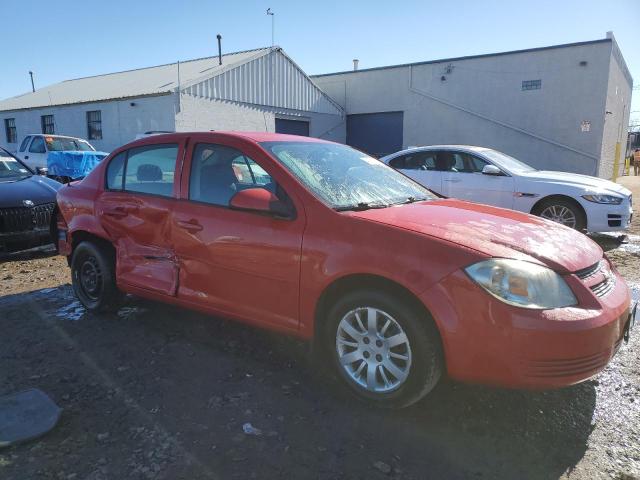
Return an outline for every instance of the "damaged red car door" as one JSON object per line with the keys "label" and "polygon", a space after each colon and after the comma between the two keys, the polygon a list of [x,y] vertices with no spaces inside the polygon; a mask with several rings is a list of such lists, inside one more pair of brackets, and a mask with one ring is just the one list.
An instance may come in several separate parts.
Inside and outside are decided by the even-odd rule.
{"label": "damaged red car door", "polygon": [[[286,192],[293,190],[282,183],[259,150],[247,152],[245,144],[220,137],[219,143],[212,143],[211,134],[207,134],[201,142],[197,134],[190,138],[189,152],[183,170],[181,197],[176,203],[173,215],[173,239],[180,265],[178,298],[213,312],[241,318],[257,324],[270,324],[277,328],[294,330],[298,328],[298,311],[300,259],[305,221],[304,211]],[[272,194],[281,209],[277,212],[259,211],[235,208],[231,199],[240,192],[258,188],[266,195]]]}
{"label": "damaged red car door", "polygon": [[117,155],[108,166],[105,189],[96,200],[97,211],[104,229],[114,241],[117,253],[116,274],[118,285],[124,284],[171,296],[176,294],[178,275],[178,264],[171,244],[170,217],[177,193],[175,174],[183,145],[176,143],[143,146],[130,149]]}

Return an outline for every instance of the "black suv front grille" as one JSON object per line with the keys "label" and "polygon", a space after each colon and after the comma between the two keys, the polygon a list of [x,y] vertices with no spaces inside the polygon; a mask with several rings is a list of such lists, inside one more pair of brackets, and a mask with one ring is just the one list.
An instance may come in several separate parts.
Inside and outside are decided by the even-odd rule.
{"label": "black suv front grille", "polygon": [[55,207],[55,203],[48,203],[30,207],[26,207],[4,208],[0,209],[0,233],[18,233],[38,229],[48,229],[50,225],[51,216]]}

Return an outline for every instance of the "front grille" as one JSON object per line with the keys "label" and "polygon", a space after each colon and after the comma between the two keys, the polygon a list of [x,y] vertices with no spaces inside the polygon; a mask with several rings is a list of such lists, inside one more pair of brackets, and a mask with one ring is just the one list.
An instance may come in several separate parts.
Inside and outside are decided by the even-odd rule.
{"label": "front grille", "polygon": [[601,297],[605,296],[607,294],[612,291],[615,285],[615,275],[608,275],[603,281],[596,284],[590,287],[590,288],[596,296]]}
{"label": "front grille", "polygon": [[45,229],[49,228],[52,213],[55,207],[55,203],[48,203],[30,207],[24,207],[6,208],[0,209],[0,233],[18,233],[38,229]]}
{"label": "front grille", "polygon": [[[583,281],[596,296],[603,297],[613,290],[616,281],[615,276],[611,270],[606,260],[604,258],[595,264],[583,269],[574,272],[575,275]],[[592,278],[597,276],[598,275],[603,278]]]}
{"label": "front grille", "polygon": [[576,276],[582,280],[584,280],[597,274],[602,268],[602,260],[595,264],[583,269],[574,272]]}

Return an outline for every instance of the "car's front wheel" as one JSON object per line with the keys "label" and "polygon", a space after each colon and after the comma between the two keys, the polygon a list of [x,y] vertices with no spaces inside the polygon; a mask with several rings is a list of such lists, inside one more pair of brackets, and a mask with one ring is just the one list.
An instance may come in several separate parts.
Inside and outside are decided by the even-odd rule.
{"label": "car's front wheel", "polygon": [[330,356],[334,369],[344,384],[359,397],[382,407],[391,408],[405,407],[418,401],[434,388],[442,374],[444,364],[439,335],[431,319],[423,312],[385,292],[377,291],[360,291],[351,293],[338,300],[330,311],[325,334],[326,349]]}
{"label": "car's front wheel", "polygon": [[95,312],[113,311],[119,307],[121,296],[115,284],[114,260],[107,250],[89,241],[83,241],[74,250],[71,263],[72,285],[76,295],[85,308],[90,311]]}
{"label": "car's front wheel", "polygon": [[584,213],[579,206],[572,201],[562,198],[544,200],[544,201],[534,209],[533,214],[541,217],[580,231],[586,229],[586,219]]}

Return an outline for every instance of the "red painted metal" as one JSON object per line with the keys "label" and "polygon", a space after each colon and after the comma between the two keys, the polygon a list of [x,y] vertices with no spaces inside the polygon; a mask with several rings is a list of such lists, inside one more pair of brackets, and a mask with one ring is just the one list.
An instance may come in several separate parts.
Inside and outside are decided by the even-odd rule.
{"label": "red painted metal", "polygon": [[[201,132],[152,136],[117,149],[82,181],[59,190],[58,202],[67,236],[58,243],[62,253],[70,255],[74,240],[88,233],[110,242],[116,248],[116,279],[121,290],[145,297],[235,319],[310,339],[315,335],[321,296],[334,282],[356,275],[378,276],[403,287],[421,301],[433,317],[441,334],[449,375],[460,380],[516,387],[554,387],[582,381],[602,369],[618,347],[631,298],[624,281],[615,270],[616,287],[604,297],[596,297],[587,284],[571,273],[597,263],[604,256],[599,246],[582,234],[527,214],[453,200],[440,200],[358,212],[337,212],[324,205],[258,144],[263,141],[323,141],[317,139],[265,133]],[[192,152],[198,143],[214,143],[236,148],[261,165],[290,197],[296,213],[288,219],[189,201],[189,179]],[[563,275],[578,299],[579,306],[542,311],[517,308],[496,300],[468,278],[462,268],[489,257],[515,258],[546,265]],[[105,170],[111,158],[130,147],[164,143],[180,143],[172,198],[108,191],[104,187]],[[239,207],[261,209],[271,201],[263,192],[242,195]]]}

